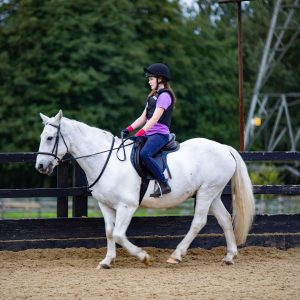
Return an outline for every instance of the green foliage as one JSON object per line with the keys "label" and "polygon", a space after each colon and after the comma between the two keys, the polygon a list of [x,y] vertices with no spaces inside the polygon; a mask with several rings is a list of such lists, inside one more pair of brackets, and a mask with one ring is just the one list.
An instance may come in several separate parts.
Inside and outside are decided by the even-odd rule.
{"label": "green foliage", "polygon": [[[264,163],[265,164],[254,165],[250,170],[249,174],[253,185],[278,185],[283,184],[283,183],[280,177],[280,173],[278,169],[274,164],[270,164]],[[266,200],[270,200],[274,199],[274,195],[266,195],[262,194],[262,195],[255,197]]]}
{"label": "green foliage", "polygon": [[[133,108],[128,103],[142,97],[142,90],[137,87],[143,82],[139,77],[141,72],[139,68],[142,64],[140,51],[141,45],[134,35],[135,20],[132,16],[132,5],[127,1],[90,1],[88,6],[84,1],[15,1],[16,12],[3,20],[1,30],[1,46],[0,53],[3,58],[0,68],[0,73],[6,74],[0,93],[4,103],[1,107],[0,113],[1,121],[1,151],[31,151],[37,147],[39,132],[41,128],[37,113],[41,111],[49,115],[56,113],[60,108],[64,110],[66,114],[96,126],[103,124],[109,129],[119,131],[115,125],[117,121],[127,123],[128,115],[132,114]],[[11,133],[17,131],[22,134],[15,135]]]}
{"label": "green foliage", "polygon": [[[1,82],[0,96],[3,102],[0,111],[0,138],[1,151],[36,151],[41,127],[38,117],[39,112],[52,115],[62,108],[66,115],[95,126],[103,127],[117,134],[121,128],[133,121],[142,111],[148,91],[144,84],[143,67],[153,62],[160,61],[167,63],[172,71],[172,81],[178,100],[173,125],[173,129],[181,140],[197,136],[202,136],[237,145],[237,130],[227,131],[228,126],[234,128],[237,121],[236,88],[232,82],[236,81],[234,38],[234,27],[212,26],[208,11],[203,10],[196,18],[187,19],[183,17],[178,1],[158,1],[153,3],[149,1],[89,1],[88,5],[83,1],[36,1],[32,0],[20,1],[15,0],[1,7],[3,15],[0,34],[0,55],[2,59],[0,64]],[[201,26],[201,34],[196,34],[195,30]]]}
{"label": "green foliage", "polygon": [[[201,136],[229,144],[237,148],[239,144],[236,19],[236,5],[216,6],[217,1],[199,1],[200,10],[189,9],[189,15],[184,15],[178,1],[122,0],[74,0],[70,1],[54,0],[43,1],[35,0],[10,0],[0,6],[0,152],[36,151],[39,143],[39,137],[42,127],[39,117],[39,112],[52,116],[61,108],[67,116],[119,134],[120,130],[132,122],[142,112],[149,89],[143,74],[143,67],[155,62],[163,62],[169,65],[172,75],[172,85],[178,99],[172,125],[172,129],[180,140]],[[252,1],[244,13],[245,87],[246,100],[250,98],[269,22],[272,5],[269,1]],[[274,79],[274,84],[279,91],[283,87],[282,78],[288,78],[288,89],[299,86],[299,76],[293,76],[293,68],[299,71],[298,55],[299,41],[289,56],[287,65],[279,65],[280,76]],[[19,166],[7,171],[7,182],[1,182],[7,187]],[[16,181],[26,185],[27,178],[21,179]],[[40,182],[40,178],[35,178],[32,182]]]}
{"label": "green foliage", "polygon": [[269,164],[258,164],[260,165],[255,165],[254,170],[249,172],[250,177],[253,185],[259,185],[282,184],[282,181],[280,177],[280,173],[278,169],[275,165]]}

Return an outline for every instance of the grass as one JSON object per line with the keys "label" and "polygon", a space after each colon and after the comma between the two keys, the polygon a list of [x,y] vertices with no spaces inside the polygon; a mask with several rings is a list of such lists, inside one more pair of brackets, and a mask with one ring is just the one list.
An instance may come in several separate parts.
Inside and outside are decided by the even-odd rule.
{"label": "grass", "polygon": [[[193,214],[193,199],[189,199],[188,201],[177,207],[166,209],[161,209],[145,208],[141,207],[137,209],[136,213],[134,215],[135,217],[154,216],[184,216]],[[56,207],[48,208],[44,207],[40,212],[36,209],[25,211],[20,209],[16,210],[17,209],[11,210],[6,210],[2,215],[2,219],[21,219],[52,218],[56,218]],[[90,207],[88,211],[88,217],[103,217],[102,213],[98,207]],[[67,216],[72,217],[72,211],[70,208]]]}
{"label": "grass", "polygon": [[[264,213],[273,214],[283,213],[284,214],[294,214],[300,212],[300,197],[285,197],[284,200],[279,201],[278,199],[271,200],[257,199],[256,202],[257,213],[260,214]],[[186,216],[193,215],[194,209],[194,204],[193,199],[190,199],[181,205],[177,207],[166,209],[160,209],[146,208],[140,207],[134,215],[135,217],[156,216]],[[26,211],[23,209],[11,209],[4,212],[0,213],[0,218],[5,219],[23,219],[27,218],[31,219],[42,218],[56,218],[56,204],[55,201],[51,207],[41,207],[40,212],[36,209],[33,209]],[[88,217],[103,217],[103,216],[100,210],[97,206],[97,203],[90,199],[89,204]],[[72,210],[70,205],[69,210],[68,216],[72,218]]]}
{"label": "grass", "polygon": [[[3,219],[27,219],[48,218],[56,218],[56,212],[41,212],[41,213],[30,211],[32,212],[12,211],[10,212],[6,212],[4,215]],[[190,214],[182,213],[176,209],[155,209],[139,208],[134,215],[135,217],[156,216],[173,216],[188,215]],[[103,216],[99,209],[99,212],[89,211],[88,213],[88,217],[103,217]],[[69,211],[68,216],[71,217],[72,215],[72,211]]]}

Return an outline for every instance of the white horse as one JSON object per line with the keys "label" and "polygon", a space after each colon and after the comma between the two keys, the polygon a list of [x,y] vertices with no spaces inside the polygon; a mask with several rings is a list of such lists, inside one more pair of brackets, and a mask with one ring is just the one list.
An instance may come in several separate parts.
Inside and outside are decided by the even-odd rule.
{"label": "white horse", "polygon": [[[151,181],[140,206],[151,208],[167,208],[176,206],[186,200],[193,195],[196,195],[196,203],[194,217],[188,233],[173,252],[167,262],[172,263],[179,263],[186,254],[191,243],[207,222],[207,216],[210,211],[217,219],[224,232],[227,245],[227,253],[223,260],[226,264],[233,264],[233,259],[237,254],[237,246],[245,242],[253,220],[255,207],[251,184],[246,165],[237,151],[231,147],[209,140],[201,138],[194,138],[182,143],[179,151],[168,154],[168,163],[173,178],[168,181],[173,191],[160,198],[152,198],[148,195],[154,191],[154,181]],[[98,202],[104,218],[107,241],[107,255],[96,268],[109,268],[116,257],[116,242],[148,266],[151,257],[145,251],[131,243],[126,236],[126,232],[134,214],[139,206],[139,194],[141,179],[133,167],[130,160],[120,161],[116,156],[115,149],[112,153],[102,177],[92,188],[92,195]],[[41,136],[41,140],[36,162],[36,169],[40,172],[49,175],[62,157],[68,152],[75,158],[110,149],[114,138],[116,147],[121,144],[121,139],[115,137],[109,132],[89,126],[83,123],[63,117],[62,110],[54,117],[50,118],[40,113],[45,126]],[[90,186],[95,181],[107,158],[107,153],[77,159],[85,173]],[[231,217],[220,199],[223,189],[230,180],[232,185],[233,203],[233,215],[234,231],[233,229]],[[132,144],[124,148],[128,158],[131,154]]]}

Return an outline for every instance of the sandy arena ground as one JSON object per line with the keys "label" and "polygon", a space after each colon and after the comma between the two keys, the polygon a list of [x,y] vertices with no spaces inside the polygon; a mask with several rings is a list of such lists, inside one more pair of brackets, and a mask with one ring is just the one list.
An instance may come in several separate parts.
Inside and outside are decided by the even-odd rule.
{"label": "sandy arena ground", "polygon": [[4,251],[0,252],[1,269],[0,274],[0,299],[135,299],[237,299],[300,299],[300,248],[295,248],[284,251],[273,248],[248,247],[240,250],[239,255],[232,266],[221,265],[221,261],[226,249],[222,247],[210,250],[196,249],[190,249],[183,262],[178,265],[169,265],[165,262],[172,250],[146,248],[152,258],[152,265],[147,268],[136,259],[130,256],[121,249],[118,249],[118,256],[115,264],[111,270],[96,270],[95,268],[100,260],[105,254],[106,249],[66,249],[32,250],[17,252]]}

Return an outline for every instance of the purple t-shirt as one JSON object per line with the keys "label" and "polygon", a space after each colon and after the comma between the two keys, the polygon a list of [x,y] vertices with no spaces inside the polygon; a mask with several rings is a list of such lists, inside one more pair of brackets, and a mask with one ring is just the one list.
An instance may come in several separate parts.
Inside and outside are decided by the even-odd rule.
{"label": "purple t-shirt", "polygon": [[[156,101],[156,107],[159,107],[164,109],[165,110],[171,105],[172,101],[171,96],[166,92],[162,92],[164,93],[160,94]],[[164,124],[160,123],[157,122],[157,123],[153,125],[153,127],[148,130],[147,131],[145,135],[147,136],[159,133],[160,134],[169,134],[170,132],[168,126]]]}

